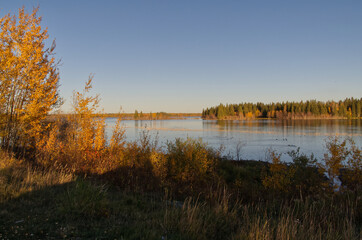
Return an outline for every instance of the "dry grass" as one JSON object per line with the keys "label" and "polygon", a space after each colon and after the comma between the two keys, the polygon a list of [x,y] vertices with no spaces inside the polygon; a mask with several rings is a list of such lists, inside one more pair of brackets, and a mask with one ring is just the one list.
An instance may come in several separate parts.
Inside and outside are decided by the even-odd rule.
{"label": "dry grass", "polygon": [[68,183],[74,180],[74,175],[70,173],[65,170],[44,170],[38,167],[34,167],[27,163],[23,160],[19,160],[10,154],[0,150],[0,201],[2,201],[17,197],[25,193],[42,189],[48,187],[61,184]]}
{"label": "dry grass", "polygon": [[[103,181],[109,179],[103,174],[92,180],[81,178],[65,168],[46,168],[32,165],[0,150],[0,202],[4,207],[1,211],[3,230],[7,234],[0,237],[19,236],[24,237],[27,232],[45,231],[55,238],[71,236],[114,238],[123,236],[127,239],[262,239],[360,239],[362,235],[361,216],[361,198],[348,191],[333,192],[329,191],[322,193],[320,188],[312,194],[308,195],[315,188],[307,188],[302,196],[275,194],[269,189],[263,188],[262,175],[268,165],[252,162],[246,162],[242,164],[221,163],[216,154],[210,150],[201,142],[189,140],[170,143],[168,152],[161,152],[149,139],[148,135],[138,142],[134,142],[120,148],[123,154],[117,158],[128,161],[115,161],[110,164],[119,164],[111,174],[114,184],[128,190],[143,192],[137,198],[129,197],[132,193],[114,188],[110,184],[107,188]],[[313,176],[319,173],[305,165],[295,162],[296,172],[300,170]],[[24,219],[17,220],[21,214],[30,219],[19,233],[15,223]],[[159,191],[163,189],[168,192],[168,196],[182,200],[170,205],[170,199],[163,200]],[[258,193],[259,199],[248,196],[246,191],[251,188]],[[148,198],[145,190],[151,191],[157,197]],[[306,161],[305,156],[296,155],[296,159]],[[36,234],[39,238],[48,238],[41,232]],[[94,226],[96,229],[87,230],[82,226]],[[293,177],[292,183],[304,180]],[[44,224],[40,219],[50,219]],[[142,186],[147,178],[147,187]],[[13,207],[14,211],[8,211],[9,206]],[[59,227],[54,225],[61,219]],[[240,188],[249,184],[250,188]],[[135,188],[126,188],[130,184]],[[117,227],[109,228],[110,224]],[[259,171],[254,174],[249,171]],[[176,190],[180,195],[174,195]],[[126,162],[126,166],[121,165]]]}

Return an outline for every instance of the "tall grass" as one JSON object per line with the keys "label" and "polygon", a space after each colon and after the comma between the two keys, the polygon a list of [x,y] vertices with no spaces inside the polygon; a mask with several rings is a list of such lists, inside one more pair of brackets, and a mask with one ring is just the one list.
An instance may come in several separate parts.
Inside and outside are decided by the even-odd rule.
{"label": "tall grass", "polygon": [[48,187],[62,184],[70,182],[74,179],[74,175],[66,170],[45,170],[42,168],[33,166],[29,163],[24,160],[18,160],[12,155],[4,151],[0,151],[0,201],[8,200],[19,196],[27,192],[38,190]]}
{"label": "tall grass", "polygon": [[[104,229],[92,233],[112,238],[121,233],[117,230],[107,231],[107,222],[116,222],[129,228],[140,229],[135,232],[122,230],[122,234],[130,239],[148,235],[150,239],[215,239],[361,239],[361,199],[351,197],[344,192],[321,194],[299,197],[289,197],[284,198],[280,195],[273,199],[260,194],[258,199],[245,197],[243,190],[238,189],[240,182],[263,186],[261,179],[264,174],[254,175],[249,175],[242,169],[263,169],[267,165],[252,162],[248,163],[220,162],[213,166],[214,170],[204,172],[207,179],[214,177],[220,180],[211,184],[198,186],[205,187],[204,191],[194,195],[186,192],[181,196],[170,194],[164,201],[160,196],[149,199],[146,194],[142,194],[136,199],[127,196],[129,192],[124,192],[119,196],[119,190],[106,186],[103,181],[108,178],[90,180],[59,169],[52,169],[31,165],[24,160],[19,160],[4,152],[0,152],[1,202],[5,204],[27,193],[41,190],[49,196],[50,187],[63,184],[68,185],[56,195],[55,206],[41,211],[56,211],[57,216],[66,221],[83,224],[87,223]],[[199,148],[201,143],[193,141],[174,144],[173,154],[162,153],[164,163],[167,163],[167,158],[177,153],[179,157],[186,153],[190,153]],[[56,236],[68,236],[71,230],[74,237],[78,235],[92,237],[67,225],[68,227],[58,231]],[[149,148],[150,157],[145,157],[143,161],[150,161],[150,171],[157,171],[152,162],[152,152],[155,148]],[[162,186],[172,179],[166,174],[162,181],[157,182]],[[188,158],[183,159],[187,167],[186,159],[195,160],[191,153]],[[133,215],[130,211],[136,206],[137,215]],[[169,204],[176,196],[179,201],[174,204]],[[229,163],[237,170],[229,172]],[[10,234],[13,230],[10,225],[6,231]],[[48,230],[53,229],[52,225],[44,225]],[[134,220],[120,220],[128,216]],[[129,173],[137,175],[130,167]],[[162,177],[154,172],[154,177]],[[165,189],[169,189],[172,185],[168,184]],[[9,214],[1,211],[2,216]],[[220,176],[220,167],[224,170]],[[178,177],[172,181],[180,181]],[[266,188],[263,193],[270,191]],[[52,213],[45,213],[46,217]],[[227,181],[222,176],[229,178]],[[148,219],[145,224],[143,219]],[[260,179],[256,181],[255,177]]]}
{"label": "tall grass", "polygon": [[229,206],[227,198],[223,198],[218,205],[212,206],[197,200],[187,199],[181,208],[169,208],[165,213],[164,222],[169,236],[177,236],[177,233],[183,233],[184,239],[359,239],[361,235],[361,229],[355,223],[355,206],[346,203],[341,205],[338,201],[333,203],[323,200],[317,201],[313,201],[309,199],[293,202],[285,202],[281,204],[270,202],[260,202],[249,204],[236,204]]}

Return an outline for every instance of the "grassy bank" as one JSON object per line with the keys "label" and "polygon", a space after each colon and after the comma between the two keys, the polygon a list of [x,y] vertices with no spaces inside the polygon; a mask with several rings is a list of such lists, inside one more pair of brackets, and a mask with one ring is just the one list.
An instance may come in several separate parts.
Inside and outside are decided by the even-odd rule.
{"label": "grassy bank", "polygon": [[[144,178],[137,183],[137,177],[142,176],[135,169],[122,172],[117,171],[91,175],[77,174],[64,167],[52,168],[45,168],[17,159],[5,152],[1,152],[0,168],[0,239],[37,239],[41,238],[52,239],[85,239],[89,238],[114,239],[361,239],[361,199],[349,192],[338,192],[318,191],[300,196],[273,188],[263,182],[273,171],[270,163],[250,161],[243,162],[219,160],[215,168],[212,184],[188,180],[186,188],[182,179],[174,179],[166,184],[152,188],[143,186],[151,179]],[[181,143],[175,143],[169,153],[180,161],[180,156],[177,155]],[[171,193],[176,183],[179,184],[177,194]],[[290,170],[291,166],[283,165]],[[120,172],[127,175],[119,176]],[[125,177],[130,179],[126,182]]]}

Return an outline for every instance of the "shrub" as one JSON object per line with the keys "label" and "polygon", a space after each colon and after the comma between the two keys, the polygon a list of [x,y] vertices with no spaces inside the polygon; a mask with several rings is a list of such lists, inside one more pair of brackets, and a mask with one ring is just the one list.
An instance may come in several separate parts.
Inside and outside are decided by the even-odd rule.
{"label": "shrub", "polygon": [[269,190],[272,190],[274,194],[281,196],[292,197],[298,197],[302,198],[313,195],[319,194],[326,188],[326,180],[323,174],[319,172],[316,166],[316,160],[312,154],[309,158],[307,155],[300,153],[300,149],[288,153],[292,158],[292,163],[288,164],[281,162],[281,154],[278,154],[274,151],[270,151],[270,155],[272,162],[269,167],[269,173],[264,177],[263,182],[264,187]]}
{"label": "shrub", "polygon": [[337,190],[345,190],[354,192],[356,195],[361,193],[362,187],[362,160],[361,149],[357,147],[354,141],[350,138],[342,139],[336,136],[328,139],[326,143],[327,152],[324,156],[322,164],[319,164],[320,170],[327,175],[330,181],[331,187],[337,192]]}
{"label": "shrub", "polygon": [[276,153],[276,151],[271,149],[269,151],[270,159],[271,157],[272,162],[269,167],[269,174],[268,174],[264,177],[262,182],[265,188],[272,190],[275,193],[279,195],[282,194],[290,194],[292,190],[292,180],[295,173],[294,169],[289,167],[284,163],[281,162],[281,154]]}
{"label": "shrub", "polygon": [[299,147],[296,151],[292,151],[288,153],[292,158],[292,163],[290,167],[293,173],[292,180],[292,185],[291,192],[293,196],[300,196],[301,198],[314,195],[320,194],[325,189],[326,185],[326,179],[324,175],[319,171],[316,165],[317,159],[313,157],[313,153],[310,157],[300,152]]}
{"label": "shrub", "polygon": [[124,141],[124,130],[120,124],[121,117],[119,118],[116,125],[109,146],[107,140],[105,133],[105,119],[101,117],[95,117],[95,112],[98,108],[99,96],[87,96],[92,87],[92,75],[85,85],[83,92],[74,92],[73,97],[73,113],[64,118],[56,118],[50,123],[51,129],[43,134],[42,138],[37,144],[37,160],[40,165],[48,167],[61,166],[70,169],[74,172],[85,174],[102,174],[108,171],[113,170],[121,166],[124,155],[125,142]]}
{"label": "shrub", "polygon": [[330,137],[326,142],[327,153],[324,154],[323,163],[324,164],[319,164],[320,170],[323,172],[325,172],[330,180],[330,183],[334,190],[338,189],[339,185],[338,181],[339,181],[340,172],[344,165],[344,162],[349,154],[350,153],[347,146],[347,139],[342,140],[338,137]]}
{"label": "shrub", "polygon": [[346,165],[344,167],[344,172],[342,172],[341,177],[342,185],[346,187],[349,191],[350,190],[355,193],[356,197],[357,197],[358,193],[360,196],[362,193],[362,158],[361,149],[355,145],[355,142],[351,139],[349,139],[350,147],[349,152],[350,154],[347,161]]}
{"label": "shrub", "polygon": [[219,154],[213,150],[207,147],[207,145],[200,140],[202,139],[196,140],[189,138],[185,140],[178,138],[173,142],[168,142],[167,145],[166,162],[164,165],[166,169],[166,179],[174,188],[185,188],[187,185],[188,190],[192,192],[196,190],[199,186],[203,185],[215,175],[215,168],[218,160]]}

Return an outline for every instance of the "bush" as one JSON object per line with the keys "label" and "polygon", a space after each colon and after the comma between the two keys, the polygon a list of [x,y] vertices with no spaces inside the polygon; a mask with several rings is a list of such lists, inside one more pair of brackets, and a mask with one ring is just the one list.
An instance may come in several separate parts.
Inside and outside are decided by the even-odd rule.
{"label": "bush", "polygon": [[321,194],[327,185],[326,186],[327,181],[326,177],[319,171],[316,165],[317,161],[313,154],[309,157],[301,152],[300,154],[300,150],[298,147],[297,151],[292,151],[288,153],[292,158],[293,162],[290,167],[294,173],[292,177],[292,186],[291,191],[292,189],[291,195],[295,197],[299,196],[301,198]]}
{"label": "bush", "polygon": [[312,154],[309,158],[307,155],[300,153],[300,148],[295,151],[288,152],[292,159],[292,163],[288,164],[281,162],[280,158],[282,154],[278,154],[274,151],[270,151],[270,155],[272,162],[269,166],[269,171],[263,179],[263,185],[267,190],[272,191],[271,194],[277,196],[284,198],[284,197],[293,198],[298,197],[303,198],[305,197],[319,194],[328,187],[326,179],[322,173],[318,169],[316,165],[317,161]]}
{"label": "bush", "polygon": [[169,183],[176,192],[185,191],[192,192],[196,192],[209,181],[213,180],[216,175],[215,170],[219,157],[219,153],[207,147],[207,145],[200,140],[202,139],[196,140],[189,138],[185,140],[178,138],[173,142],[167,142],[167,149],[164,167],[165,167],[165,181]]}
{"label": "bush", "polygon": [[262,184],[262,174],[264,170],[267,166],[267,162],[257,161],[249,161],[245,160],[239,161],[223,160],[218,163],[217,169],[218,175],[221,180],[225,182],[229,189],[231,191],[244,201],[252,201],[260,199],[263,195],[264,188]]}

